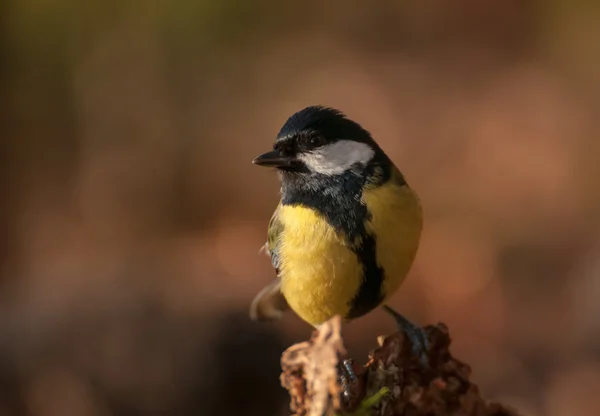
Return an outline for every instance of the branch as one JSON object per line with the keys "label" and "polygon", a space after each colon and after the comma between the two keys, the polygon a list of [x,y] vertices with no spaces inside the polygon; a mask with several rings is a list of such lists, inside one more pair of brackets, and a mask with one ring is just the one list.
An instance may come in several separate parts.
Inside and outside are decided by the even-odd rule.
{"label": "branch", "polygon": [[341,317],[335,317],[313,332],[311,340],[290,346],[281,357],[282,374],[281,379],[282,386],[288,390],[291,399],[290,408],[294,416],[314,416],[350,414],[356,416],[449,416],[520,416],[517,412],[499,404],[486,401],[480,395],[477,386],[469,381],[471,370],[468,365],[452,357],[449,351],[450,339],[447,327],[443,324],[425,327],[431,345],[428,352],[429,368],[422,367],[417,357],[412,355],[410,342],[401,331],[390,336],[378,338],[379,347],[372,351],[365,365],[352,364],[358,380],[351,385],[349,397],[341,400],[343,389],[338,376],[337,363],[347,358],[341,335]]}

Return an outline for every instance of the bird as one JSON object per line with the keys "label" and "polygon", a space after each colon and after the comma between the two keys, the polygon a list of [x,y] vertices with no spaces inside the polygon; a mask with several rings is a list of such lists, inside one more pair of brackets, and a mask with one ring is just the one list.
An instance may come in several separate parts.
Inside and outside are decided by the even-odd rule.
{"label": "bird", "polygon": [[275,139],[273,149],[255,158],[252,164],[275,169],[280,180],[280,199],[269,221],[266,243],[262,249],[269,255],[277,277],[256,295],[250,306],[250,317],[256,321],[271,321],[279,319],[290,309],[306,322],[316,328],[338,314],[346,322],[365,316],[380,306],[393,317],[410,340],[414,351],[426,363],[427,338],[424,331],[390,307],[387,303],[404,281],[414,262],[420,242],[423,226],[423,209],[420,199],[400,171],[368,131],[336,108],[314,105],[298,110],[286,120]]}

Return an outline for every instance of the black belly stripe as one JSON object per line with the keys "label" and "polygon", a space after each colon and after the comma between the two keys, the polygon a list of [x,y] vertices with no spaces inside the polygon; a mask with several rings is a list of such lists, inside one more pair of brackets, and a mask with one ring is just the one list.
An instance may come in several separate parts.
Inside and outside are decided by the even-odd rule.
{"label": "black belly stripe", "polygon": [[347,319],[354,319],[364,315],[371,311],[380,305],[383,299],[383,290],[384,272],[383,268],[378,265],[376,257],[376,241],[374,237],[370,235],[366,235],[362,241],[362,245],[354,250],[363,266],[363,280],[356,295],[350,303],[350,309],[346,316]]}

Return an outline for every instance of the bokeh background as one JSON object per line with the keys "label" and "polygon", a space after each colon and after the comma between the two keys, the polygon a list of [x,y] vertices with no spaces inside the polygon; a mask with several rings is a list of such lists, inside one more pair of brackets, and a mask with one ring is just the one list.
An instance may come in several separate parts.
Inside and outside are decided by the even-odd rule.
{"label": "bokeh background", "polygon": [[[323,104],[339,108],[370,130],[419,192],[425,208],[425,231],[415,267],[391,304],[420,324],[444,322],[451,328],[454,354],[473,365],[473,376],[485,397],[518,407],[527,416],[600,415],[600,11],[599,2],[551,0],[302,1],[134,0],[10,0],[0,3],[0,415],[285,415],[288,402],[278,382],[280,353],[291,343],[306,339],[312,330],[292,314],[276,325],[251,323],[246,314],[253,295],[274,277],[268,258],[258,252],[265,239],[267,223],[279,196],[275,173],[251,165],[251,159],[269,148],[285,118],[306,105]],[[393,322],[380,311],[345,327],[346,346],[355,357],[365,358],[378,336],[394,330]]]}

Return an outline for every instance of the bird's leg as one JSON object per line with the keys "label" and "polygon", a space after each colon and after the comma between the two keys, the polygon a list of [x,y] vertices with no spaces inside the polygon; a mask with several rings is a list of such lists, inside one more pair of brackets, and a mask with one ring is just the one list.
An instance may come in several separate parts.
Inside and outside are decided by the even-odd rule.
{"label": "bird's leg", "polygon": [[353,363],[352,359],[345,359],[342,363],[343,370],[348,378],[350,383],[354,383],[355,382],[357,378],[355,373],[352,367],[352,363]]}
{"label": "bird's leg", "polygon": [[429,343],[427,335],[424,329],[414,324],[390,307],[386,305],[382,305],[383,309],[394,317],[400,330],[404,332],[404,333],[411,342],[412,346],[412,352],[419,357],[422,365],[426,367],[428,364],[428,358],[427,354],[429,347]]}
{"label": "bird's leg", "polygon": [[350,401],[352,398],[352,391],[351,386],[357,381],[357,377],[352,367],[352,359],[346,359],[339,363],[338,364],[339,375],[340,379],[342,388],[342,397],[344,401]]}

